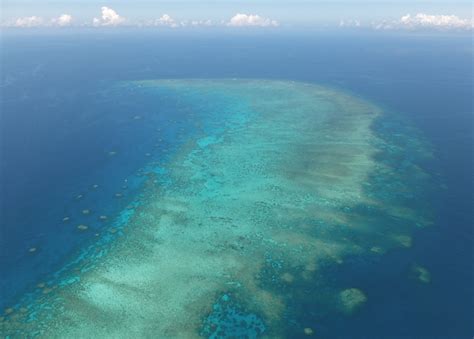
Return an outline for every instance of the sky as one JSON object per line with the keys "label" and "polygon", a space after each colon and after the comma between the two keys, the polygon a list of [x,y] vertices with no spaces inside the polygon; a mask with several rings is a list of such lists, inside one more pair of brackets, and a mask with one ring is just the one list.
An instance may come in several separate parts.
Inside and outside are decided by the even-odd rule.
{"label": "sky", "polygon": [[75,26],[164,26],[176,28],[200,26],[239,27],[249,26],[256,27],[365,27],[389,29],[409,28],[468,29],[472,30],[472,22],[473,11],[471,1],[461,0],[256,0],[113,0],[106,1],[93,0],[2,0],[0,23],[4,27]]}

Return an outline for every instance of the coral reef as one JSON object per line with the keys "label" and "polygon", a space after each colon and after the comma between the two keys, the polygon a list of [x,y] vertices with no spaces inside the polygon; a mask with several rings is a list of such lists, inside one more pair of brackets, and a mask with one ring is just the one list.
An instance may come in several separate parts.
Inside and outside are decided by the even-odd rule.
{"label": "coral reef", "polygon": [[[181,148],[163,147],[162,152],[167,154],[159,169],[154,169],[152,163],[138,172],[151,182],[137,197],[136,205],[124,210],[126,229],[108,223],[100,237],[116,238],[106,254],[79,260],[71,283],[54,289],[45,284],[33,321],[13,333],[20,337],[39,331],[43,337],[172,337],[195,338],[201,335],[213,338],[238,337],[284,337],[283,327],[295,298],[318,303],[320,314],[353,314],[367,301],[365,293],[356,288],[340,289],[328,275],[332,267],[344,267],[351,257],[378,256],[393,248],[410,246],[413,229],[429,220],[415,204],[416,195],[401,172],[392,165],[405,150],[380,137],[374,130],[375,123],[384,113],[375,105],[350,95],[324,87],[288,81],[242,80],[158,80],[123,84],[122,90],[152,91],[158,98],[176,96],[181,108],[196,113],[195,131]],[[409,175],[416,178],[420,188],[425,177],[421,169],[408,163]],[[313,335],[315,331],[306,324],[297,324],[300,335]],[[129,197],[117,192],[117,204]],[[89,226],[79,224],[78,230],[85,231]],[[106,253],[98,246],[92,253]]]}
{"label": "coral reef", "polygon": [[412,271],[418,281],[422,283],[427,284],[431,282],[431,275],[429,271],[424,267],[416,264],[412,266]]}
{"label": "coral reef", "polygon": [[340,291],[339,297],[340,303],[345,313],[351,314],[361,307],[367,300],[367,298],[364,293],[360,290],[356,288],[351,288],[343,290],[341,293]]}

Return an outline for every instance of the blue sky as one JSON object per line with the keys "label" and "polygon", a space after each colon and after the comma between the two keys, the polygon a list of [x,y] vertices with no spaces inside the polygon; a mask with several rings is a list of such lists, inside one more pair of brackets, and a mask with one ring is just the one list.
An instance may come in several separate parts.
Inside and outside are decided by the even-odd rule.
{"label": "blue sky", "polygon": [[413,15],[424,13],[432,15],[454,15],[462,19],[472,20],[472,6],[470,1],[460,0],[359,0],[258,0],[254,1],[240,0],[136,0],[111,0],[107,1],[89,0],[2,0],[2,22],[11,21],[17,18],[34,16],[45,18],[43,22],[47,22],[63,14],[71,15],[75,24],[91,23],[94,17],[101,18],[101,7],[105,6],[113,10],[130,24],[148,20],[154,20],[159,18],[164,14],[168,14],[176,23],[185,20],[211,20],[215,22],[223,22],[229,20],[237,13],[252,14],[278,22],[279,26],[324,26],[339,25],[342,19],[346,21],[354,20],[363,24],[367,24],[374,21],[396,20],[409,13]]}

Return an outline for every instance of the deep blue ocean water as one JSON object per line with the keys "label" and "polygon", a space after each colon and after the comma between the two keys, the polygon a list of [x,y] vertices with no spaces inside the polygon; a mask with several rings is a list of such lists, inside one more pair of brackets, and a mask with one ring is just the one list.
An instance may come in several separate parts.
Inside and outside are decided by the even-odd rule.
{"label": "deep blue ocean water", "polygon": [[[325,84],[343,89],[370,100],[414,123],[434,146],[436,158],[428,170],[436,176],[438,185],[447,187],[431,198],[436,211],[435,225],[416,233],[414,247],[390,252],[381,259],[361,266],[347,261],[338,281],[348,281],[368,292],[368,304],[352,319],[326,319],[324,328],[314,324],[323,334],[336,337],[471,337],[474,332],[473,279],[473,192],[473,123],[472,42],[471,35],[364,32],[304,32],[268,33],[158,32],[130,30],[129,31],[3,32],[1,49],[1,104],[0,137],[1,213],[0,308],[9,306],[26,291],[63,265],[77,249],[93,241],[93,233],[82,234],[62,220],[67,216],[74,225],[79,221],[99,231],[108,223],[98,220],[99,214],[112,217],[126,206],[140,189],[144,176],[138,171],[151,158],[164,161],[170,152],[181,144],[181,135],[191,130],[177,98],[158,103],[144,93],[122,98],[110,94],[110,84],[116,81],[168,78],[251,78],[288,79]],[[422,263],[432,274],[431,284],[420,286],[401,279],[412,262]],[[311,305],[301,305],[300,319],[312,323]],[[91,209],[90,216],[80,213],[85,209]],[[165,127],[158,131],[157,124]]]}

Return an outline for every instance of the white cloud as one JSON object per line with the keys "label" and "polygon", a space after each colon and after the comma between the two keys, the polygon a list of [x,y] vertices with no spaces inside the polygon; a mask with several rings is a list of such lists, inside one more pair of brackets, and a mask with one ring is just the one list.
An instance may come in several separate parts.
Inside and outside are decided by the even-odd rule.
{"label": "white cloud", "polygon": [[422,13],[419,13],[414,16],[408,14],[404,16],[400,19],[400,23],[412,27],[445,28],[472,28],[473,22],[470,20],[461,19],[454,15],[430,15]]}
{"label": "white cloud", "polygon": [[174,19],[174,18],[167,14],[163,14],[160,18],[152,20],[147,21],[142,24],[144,26],[160,26],[173,28],[186,27],[207,27],[214,26],[214,23],[210,20],[184,20],[178,21]]}
{"label": "white cloud", "polygon": [[156,24],[160,26],[166,26],[174,28],[178,27],[178,25],[174,19],[169,15],[167,14],[163,14],[156,22]]}
{"label": "white cloud", "polygon": [[238,13],[230,19],[226,26],[239,27],[251,26],[266,27],[277,26],[280,24],[275,20],[270,20],[272,19],[262,17],[258,15],[254,15],[250,14],[250,15]]}
{"label": "white cloud", "polygon": [[43,18],[36,16],[32,16],[28,17],[24,17],[16,19],[13,23],[8,26],[21,27],[27,28],[32,27],[37,27],[42,25],[44,21]]}
{"label": "white cloud", "polygon": [[99,18],[94,18],[93,21],[93,25],[96,26],[116,26],[121,24],[125,22],[125,18],[121,17],[116,11],[108,7],[104,6],[100,8],[102,13],[100,20]]}
{"label": "white cloud", "polygon": [[208,19],[209,20],[185,20],[180,22],[181,26],[185,27],[189,26],[198,27],[207,27],[214,26],[214,25],[213,21]]}
{"label": "white cloud", "polygon": [[353,19],[346,20],[342,19],[341,21],[340,19],[339,27],[361,27],[361,22],[358,20],[351,20]]}
{"label": "white cloud", "polygon": [[53,25],[56,25],[61,27],[70,26],[72,22],[73,18],[71,15],[67,14],[63,14],[56,18],[52,19],[51,21]]}
{"label": "white cloud", "polygon": [[472,29],[474,26],[474,20],[462,19],[454,15],[432,15],[423,13],[419,13],[413,16],[410,14],[403,16],[398,20],[392,21],[386,21],[373,23],[373,27],[378,30],[403,29],[409,29],[413,30],[420,29],[439,29],[443,30],[456,29]]}

